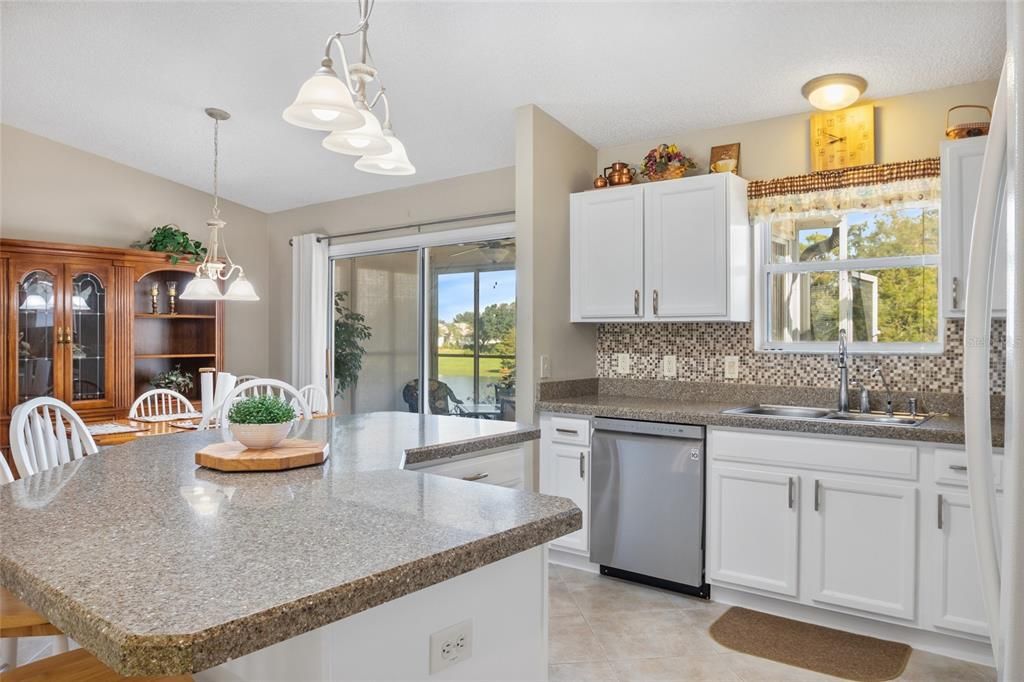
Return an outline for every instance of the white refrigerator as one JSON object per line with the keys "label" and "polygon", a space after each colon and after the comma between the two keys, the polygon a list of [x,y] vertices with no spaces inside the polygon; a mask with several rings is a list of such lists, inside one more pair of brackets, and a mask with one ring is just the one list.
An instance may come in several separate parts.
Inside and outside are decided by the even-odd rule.
{"label": "white refrigerator", "polygon": [[[1024,61],[1024,0],[1007,0],[1007,53],[996,99],[986,148],[979,194],[972,233],[966,293],[964,375],[966,441],[970,497],[982,583],[982,590],[1000,682],[1024,681],[1024,148],[1024,108],[1020,102]],[[992,266],[996,258],[1007,260],[1007,316],[1004,511],[1001,528],[997,517],[993,479],[989,357],[990,353]],[[999,225],[999,213],[1006,211],[1006,252],[996,253],[995,233]]]}

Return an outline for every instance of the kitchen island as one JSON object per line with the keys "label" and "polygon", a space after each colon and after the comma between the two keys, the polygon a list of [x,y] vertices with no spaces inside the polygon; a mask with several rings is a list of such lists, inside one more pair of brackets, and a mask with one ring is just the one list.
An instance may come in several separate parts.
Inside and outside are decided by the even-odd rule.
{"label": "kitchen island", "polygon": [[424,678],[430,674],[430,634],[469,620],[472,655],[439,674],[442,679],[542,678],[546,672],[546,542],[580,528],[581,512],[570,500],[406,470],[405,465],[426,464],[514,446],[539,437],[534,427],[499,422],[401,413],[379,413],[301,423],[294,436],[326,441],[330,449],[326,464],[287,472],[224,474],[195,466],[194,451],[220,438],[218,432],[199,432],[137,440],[0,488],[3,542],[0,552],[0,582],[108,665],[125,675],[196,674],[198,680]]}

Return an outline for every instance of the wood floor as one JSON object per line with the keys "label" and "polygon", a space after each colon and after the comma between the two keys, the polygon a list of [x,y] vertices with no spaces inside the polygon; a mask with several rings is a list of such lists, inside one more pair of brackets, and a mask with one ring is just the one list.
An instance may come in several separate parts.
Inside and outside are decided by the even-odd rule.
{"label": "wood floor", "polygon": [[[731,682],[797,682],[838,679],[731,651],[715,643],[706,632],[708,627],[727,607],[647,587],[558,566],[552,564],[550,574],[549,673],[551,682],[598,680],[673,680]],[[990,668],[915,650],[901,680],[908,682],[995,682],[995,671]]]}

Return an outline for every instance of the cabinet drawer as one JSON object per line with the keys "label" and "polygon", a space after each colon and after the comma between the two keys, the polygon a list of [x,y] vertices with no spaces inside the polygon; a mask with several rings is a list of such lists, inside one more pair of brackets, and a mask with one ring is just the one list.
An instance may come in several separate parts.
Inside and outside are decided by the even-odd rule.
{"label": "cabinet drawer", "polygon": [[523,451],[519,448],[418,469],[419,472],[507,487],[522,488],[524,476],[524,462]]}
{"label": "cabinet drawer", "polygon": [[[934,479],[938,483],[963,487],[968,486],[967,456],[965,450],[947,449],[936,449],[934,460]],[[993,457],[993,469],[995,488],[1001,491],[1003,480],[1003,456],[998,454]]]}
{"label": "cabinet drawer", "polygon": [[574,445],[589,446],[591,425],[588,419],[560,417],[553,416],[550,420],[550,441]]}
{"label": "cabinet drawer", "polygon": [[832,471],[909,479],[917,479],[917,446],[852,440],[781,435],[771,433],[712,430],[709,439],[709,454],[715,461],[734,461],[786,467],[810,468],[819,471]]}

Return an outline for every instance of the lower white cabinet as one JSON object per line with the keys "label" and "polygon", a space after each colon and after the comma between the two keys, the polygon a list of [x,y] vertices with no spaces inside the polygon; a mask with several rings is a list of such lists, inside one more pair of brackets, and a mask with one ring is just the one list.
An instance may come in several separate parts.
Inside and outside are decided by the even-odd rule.
{"label": "lower white cabinet", "polygon": [[539,461],[539,488],[541,493],[570,498],[582,512],[582,529],[552,541],[550,546],[583,555],[589,555],[590,465],[590,421],[585,418],[566,417],[543,414],[540,418],[541,435]]}
{"label": "lower white cabinet", "polygon": [[917,575],[917,487],[913,485],[816,477],[811,480],[812,511],[807,518],[807,536],[804,543],[809,574],[810,598],[814,601],[910,620],[914,619]]}
{"label": "lower white cabinet", "polygon": [[708,509],[706,572],[710,581],[719,580],[788,596],[796,596],[798,587],[798,538],[800,514],[796,498],[797,476],[715,465],[711,469]]}
{"label": "lower white cabinet", "polygon": [[525,449],[522,445],[511,448],[481,453],[477,455],[461,458],[430,466],[418,467],[410,467],[414,470],[424,473],[517,489],[524,489]]}

